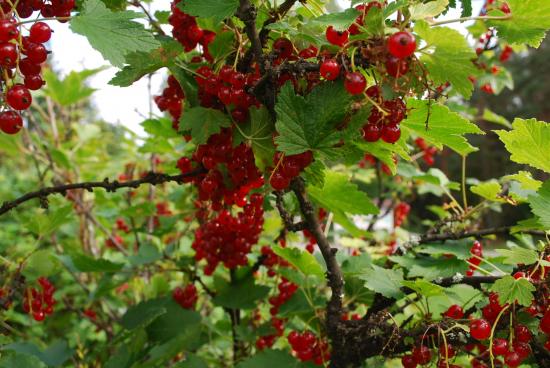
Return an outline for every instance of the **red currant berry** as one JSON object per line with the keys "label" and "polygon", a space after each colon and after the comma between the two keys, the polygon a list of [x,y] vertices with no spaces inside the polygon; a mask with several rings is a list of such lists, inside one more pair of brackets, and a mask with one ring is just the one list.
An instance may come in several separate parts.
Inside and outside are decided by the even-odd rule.
{"label": "red currant berry", "polygon": [[320,68],[320,73],[322,77],[326,79],[331,81],[337,79],[340,73],[340,66],[336,60],[332,59],[327,59],[322,62]]}
{"label": "red currant berry", "polygon": [[19,34],[19,32],[16,25],[13,21],[4,19],[5,20],[0,20],[0,42],[7,42],[16,38]]}
{"label": "red currant berry", "polygon": [[41,88],[45,83],[40,75],[30,75],[25,77],[24,82],[25,87],[26,87],[31,90],[37,90]]}
{"label": "red currant berry", "polygon": [[514,331],[516,340],[521,342],[528,343],[530,342],[532,338],[532,334],[527,326],[521,324],[517,324],[519,325],[516,325]]}
{"label": "red currant berry", "polygon": [[290,181],[287,177],[283,176],[281,172],[278,171],[274,173],[273,174],[270,179],[270,184],[273,188],[274,189],[278,191],[286,189],[290,185]]}
{"label": "red currant berry", "polygon": [[344,84],[346,90],[352,95],[357,95],[362,93],[365,89],[367,84],[366,80],[362,74],[357,72],[346,73]]}
{"label": "red currant berry", "polygon": [[529,344],[524,342],[520,342],[518,341],[513,344],[513,351],[517,352],[520,356],[522,359],[526,359],[531,353],[531,349]]}
{"label": "red currant berry", "polygon": [[472,337],[478,340],[485,340],[489,338],[491,334],[491,327],[489,323],[485,320],[483,319],[475,319],[470,322],[470,333]]}
{"label": "red currant berry", "polygon": [[390,54],[397,58],[402,59],[408,57],[412,55],[416,49],[416,41],[414,36],[410,33],[405,31],[401,31],[394,34],[389,37],[388,42],[388,50]]}
{"label": "red currant berry", "polygon": [[346,31],[338,31],[331,26],[329,26],[326,30],[326,38],[328,42],[334,45],[342,47],[343,45],[347,43],[349,37],[349,33],[346,29]]}
{"label": "red currant berry", "polygon": [[448,309],[443,315],[450,318],[455,319],[460,319],[464,316],[464,312],[462,307],[460,305],[454,304],[455,305],[451,305]]}
{"label": "red currant berry", "polygon": [[514,368],[519,366],[523,360],[519,354],[517,352],[513,351],[509,351],[505,356],[504,361],[506,365],[510,368]]}
{"label": "red currant berry", "polygon": [[399,124],[385,124],[382,129],[382,133],[381,138],[386,142],[392,144],[398,141],[401,135],[401,132]]}
{"label": "red currant berry", "polygon": [[402,366],[405,368],[416,368],[418,364],[417,363],[413,355],[404,355],[401,360]]}
{"label": "red currant berry", "polygon": [[17,113],[13,111],[4,111],[0,113],[0,130],[7,134],[13,135],[19,132],[22,128],[23,124],[21,116]]}
{"label": "red currant berry", "polygon": [[6,97],[7,102],[13,109],[18,110],[25,110],[31,105],[32,101],[32,97],[28,89],[24,86],[20,84],[17,84],[8,90]]}
{"label": "red currant berry", "polygon": [[379,124],[372,124],[370,123],[363,126],[362,133],[364,140],[368,142],[375,142],[379,140],[381,138],[382,134],[382,130]]}
{"label": "red currant berry", "polygon": [[500,355],[504,356],[508,351],[508,343],[506,339],[500,338],[495,338],[492,343],[492,350],[494,355]]}
{"label": "red currant berry", "polygon": [[545,334],[550,335],[550,309],[548,309],[541,320],[539,326],[540,330],[544,332]]}
{"label": "red currant berry", "polygon": [[393,56],[389,56],[387,59],[385,64],[387,73],[391,76],[395,78],[401,77],[407,73],[409,69],[409,65],[407,60],[397,58]]}
{"label": "red currant berry", "polygon": [[2,43],[0,46],[0,65],[1,65],[7,68],[12,68],[16,65],[16,61],[18,56],[17,49],[16,45],[12,43]]}
{"label": "red currant berry", "polygon": [[36,44],[32,43],[32,45],[31,43],[26,51],[27,55],[27,56],[31,61],[37,64],[40,64],[46,61],[48,53],[47,49],[41,44]]}
{"label": "red currant berry", "polygon": [[412,350],[412,354],[415,359],[416,362],[421,365],[424,365],[430,362],[431,358],[431,352],[429,348],[425,345],[421,345],[416,347]]}
{"label": "red currant berry", "polygon": [[43,22],[37,22],[31,26],[30,31],[29,38],[31,42],[38,43],[44,43],[50,40],[51,36],[51,30],[49,26],[45,23]]}
{"label": "red currant berry", "polygon": [[285,38],[279,38],[273,42],[273,50],[277,52],[278,56],[282,59],[286,59],[290,57],[293,53],[294,50],[292,42],[289,39]]}

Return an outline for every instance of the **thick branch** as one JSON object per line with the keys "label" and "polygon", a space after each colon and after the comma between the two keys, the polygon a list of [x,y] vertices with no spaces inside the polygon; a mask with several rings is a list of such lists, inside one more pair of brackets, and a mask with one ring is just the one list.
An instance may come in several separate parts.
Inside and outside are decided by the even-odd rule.
{"label": "thick branch", "polygon": [[298,0],[287,0],[282,3],[272,15],[263,23],[259,36],[262,46],[263,44],[264,46],[267,41],[270,31],[267,27],[271,24],[275,23],[284,17],[290,10]]}
{"label": "thick branch", "polygon": [[287,231],[294,232],[303,230],[307,227],[307,223],[303,222],[294,223],[292,218],[290,214],[284,209],[283,197],[282,193],[278,191],[274,192],[276,199],[276,206]]}
{"label": "thick branch", "polygon": [[[263,64],[263,57],[262,44],[260,40],[259,35],[256,28],[256,9],[249,0],[240,0],[240,4],[239,8],[237,12],[237,16],[245,25],[245,31],[251,43],[251,47],[250,49],[254,56],[254,58],[259,65],[262,75],[265,71],[265,67]],[[246,60],[247,65],[250,64],[251,60]]]}
{"label": "thick branch", "polygon": [[[421,244],[432,242],[440,242],[448,240],[457,240],[472,237],[479,237],[489,235],[508,234],[512,230],[512,226],[505,226],[503,227],[491,228],[474,231],[463,231],[456,233],[447,233],[431,235],[424,235],[420,237],[419,242]],[[532,235],[543,236],[545,232],[537,231],[524,231],[524,232]]]}
{"label": "thick branch", "polygon": [[333,339],[336,337],[338,324],[341,320],[343,287],[344,285],[342,272],[339,264],[335,257],[337,249],[331,247],[321,228],[315,209],[307,197],[303,180],[298,177],[292,181],[291,186],[298,200],[307,228],[315,238],[327,266],[327,272],[328,284],[332,292],[332,294],[327,306],[327,328],[329,337]]}
{"label": "thick branch", "polygon": [[116,181],[110,181],[106,178],[104,181],[96,182],[87,182],[67,184],[40,189],[40,190],[28,193],[12,201],[5,201],[0,207],[0,215],[3,215],[16,207],[30,200],[35,199],[46,200],[49,195],[58,194],[66,195],[67,191],[78,189],[84,189],[92,192],[96,188],[102,188],[109,192],[113,192],[119,189],[126,188],[137,188],[144,184],[158,185],[168,182],[173,182],[182,183],[183,179],[192,177],[204,173],[203,168],[189,173],[180,175],[169,175],[157,173],[149,173],[141,179],[122,182]]}

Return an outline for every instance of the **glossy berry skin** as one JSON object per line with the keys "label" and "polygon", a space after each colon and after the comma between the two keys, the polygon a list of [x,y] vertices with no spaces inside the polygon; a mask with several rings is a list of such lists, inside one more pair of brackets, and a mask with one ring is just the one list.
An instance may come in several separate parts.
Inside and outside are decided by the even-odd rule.
{"label": "glossy berry skin", "polygon": [[6,95],[6,101],[13,109],[18,110],[24,110],[31,106],[32,101],[32,97],[28,89],[24,86],[20,84],[16,84],[10,89],[8,91]]}
{"label": "glossy berry skin", "polygon": [[31,90],[39,90],[45,83],[43,80],[40,75],[31,75],[25,77],[24,82],[25,87],[26,87]]}
{"label": "glossy berry skin", "polygon": [[367,84],[366,80],[361,73],[356,72],[346,73],[344,84],[346,90],[352,95],[357,95],[362,93],[365,89]]}
{"label": "glossy berry skin", "polygon": [[520,355],[517,352],[513,351],[509,351],[505,356],[504,361],[506,365],[510,368],[514,368],[519,366],[523,360]]}
{"label": "glossy berry skin", "polygon": [[401,132],[399,124],[385,124],[382,129],[382,133],[381,138],[386,142],[392,144],[398,141],[401,135]]}
{"label": "glossy berry skin", "polygon": [[529,343],[530,342],[532,338],[532,334],[527,326],[519,324],[515,326],[514,333],[515,337],[517,341],[525,343]]}
{"label": "glossy berry skin", "polygon": [[342,46],[346,44],[349,38],[349,33],[346,29],[346,31],[338,31],[331,26],[329,26],[326,31],[325,35],[328,42],[334,45],[342,47]]}
{"label": "glossy berry skin", "polygon": [[455,319],[460,319],[464,317],[464,313],[463,309],[460,305],[454,304],[455,305],[451,305],[448,309],[443,315],[450,318]]}
{"label": "glossy berry skin", "polygon": [[375,142],[379,140],[381,138],[382,134],[382,130],[379,124],[371,124],[369,123],[364,126],[362,130],[364,140],[368,142]]}
{"label": "glossy berry skin", "polygon": [[493,341],[492,350],[494,355],[500,355],[504,356],[508,351],[508,342],[506,339],[500,338],[495,338]]}
{"label": "glossy berry skin", "polygon": [[33,62],[37,64],[40,64],[46,61],[48,53],[48,52],[45,47],[41,44],[31,44],[26,51],[27,53],[27,57]]}
{"label": "glossy berry skin", "polygon": [[281,173],[278,171],[271,176],[270,183],[273,188],[274,189],[279,191],[282,190],[287,189],[290,184],[290,180]]}
{"label": "glossy berry skin", "polygon": [[17,55],[18,57],[17,49],[16,45],[12,43],[2,43],[0,46],[0,65],[8,68],[12,68],[16,65]]}
{"label": "glossy berry skin", "polygon": [[409,70],[409,65],[407,60],[397,58],[393,56],[389,56],[385,63],[387,73],[391,76],[395,78],[401,77],[406,74]]}
{"label": "glossy berry skin", "polygon": [[417,363],[418,364],[423,365],[429,363],[431,359],[431,352],[429,348],[425,345],[421,345],[416,347],[412,350],[412,355]]}
{"label": "glossy berry skin", "polygon": [[36,22],[31,26],[30,31],[29,38],[31,42],[38,43],[44,43],[50,40],[51,36],[51,32],[52,33],[50,28],[46,23],[42,22]]}
{"label": "glossy berry skin", "polygon": [[388,50],[390,54],[399,59],[403,59],[412,55],[416,49],[416,41],[414,36],[410,33],[405,31],[401,31],[394,34],[389,37],[387,45]]}
{"label": "glossy berry skin", "polygon": [[10,135],[17,134],[21,129],[23,125],[22,119],[20,115],[13,111],[4,111],[0,113],[0,130],[5,133]]}
{"label": "glossy berry skin", "polygon": [[28,58],[24,58],[19,61],[19,68],[22,74],[26,76],[31,75],[36,75],[40,74],[41,70],[41,66],[40,65],[33,62],[29,59]]}
{"label": "glossy berry skin", "polygon": [[0,20],[0,42],[6,42],[14,39],[18,36],[19,32],[15,23],[9,20]]}
{"label": "glossy berry skin", "polygon": [[320,68],[320,73],[322,77],[326,79],[331,81],[337,79],[340,73],[340,66],[336,60],[332,59],[327,59],[322,62]]}
{"label": "glossy berry skin", "polygon": [[277,52],[278,56],[282,59],[286,59],[290,57],[293,53],[293,45],[291,41],[289,39],[285,38],[279,38],[273,42],[273,50]]}
{"label": "glossy berry skin", "polygon": [[470,326],[470,333],[472,337],[478,340],[485,340],[489,338],[491,334],[491,327],[489,323],[485,320],[483,319],[476,319],[471,321]]}
{"label": "glossy berry skin", "polygon": [[405,368],[416,368],[418,364],[417,364],[416,360],[413,355],[404,355],[401,359],[402,366]]}

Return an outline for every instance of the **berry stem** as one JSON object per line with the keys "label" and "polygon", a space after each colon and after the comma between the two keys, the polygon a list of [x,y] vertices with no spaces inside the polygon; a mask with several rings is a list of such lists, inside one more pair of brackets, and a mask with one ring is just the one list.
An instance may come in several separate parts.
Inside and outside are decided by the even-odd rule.
{"label": "berry stem", "polygon": [[42,18],[30,19],[17,22],[17,26],[19,26],[23,24],[34,23],[41,21],[56,21],[54,20],[62,21],[66,20],[68,21],[72,19],[72,17],[45,17],[47,18]]}
{"label": "berry stem", "polygon": [[453,23],[459,22],[474,21],[479,20],[483,21],[488,20],[508,20],[512,18],[512,14],[509,14],[505,16],[478,16],[464,17],[453,19],[446,20],[435,22],[430,23],[431,26],[436,26]]}

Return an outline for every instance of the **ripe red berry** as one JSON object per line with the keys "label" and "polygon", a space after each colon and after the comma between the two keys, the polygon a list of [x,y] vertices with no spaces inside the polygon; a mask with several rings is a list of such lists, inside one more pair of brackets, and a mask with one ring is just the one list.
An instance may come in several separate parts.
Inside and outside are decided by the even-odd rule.
{"label": "ripe red berry", "polygon": [[50,28],[46,23],[42,22],[39,22],[35,23],[31,26],[30,31],[29,38],[31,42],[38,43],[44,43],[50,40],[51,36],[51,30]]}
{"label": "ripe red berry", "polygon": [[506,339],[500,338],[495,338],[492,343],[492,350],[494,355],[502,355],[504,356],[508,351],[508,342]]}
{"label": "ripe red berry", "polygon": [[532,334],[527,326],[520,324],[519,324],[515,326],[514,332],[516,340],[521,342],[528,343],[530,342],[532,338]]}
{"label": "ripe red berry", "polygon": [[39,44],[31,43],[26,50],[27,57],[33,62],[37,64],[40,64],[46,61],[48,53],[47,49],[41,44]]}
{"label": "ripe red berry", "polygon": [[425,345],[421,345],[414,348],[413,347],[412,353],[413,357],[414,357],[416,362],[421,365],[424,365],[430,362],[431,358],[431,352],[429,348]]}
{"label": "ripe red berry", "polygon": [[12,135],[18,133],[21,129],[23,125],[22,119],[20,115],[14,111],[8,111],[4,111],[0,113],[0,130],[7,134]]}
{"label": "ripe red berry", "polygon": [[398,141],[401,135],[401,132],[399,124],[385,124],[382,128],[382,133],[381,138],[386,142],[392,144]]}
{"label": "ripe red berry", "polygon": [[274,190],[283,190],[287,188],[290,184],[290,180],[286,177],[285,177],[281,172],[277,171],[271,176],[270,183]]}
{"label": "ripe red berry", "polygon": [[338,31],[331,26],[329,26],[326,30],[326,37],[328,42],[334,45],[342,47],[343,45],[347,43],[349,37],[349,33],[346,29],[346,31]]}
{"label": "ripe red berry", "polygon": [[31,90],[37,90],[41,88],[45,83],[40,75],[30,75],[25,77],[24,82],[25,87],[26,87]]}
{"label": "ripe red berry", "polygon": [[385,63],[387,73],[392,77],[397,78],[404,75],[408,72],[409,68],[408,61],[404,59],[400,59],[393,56],[389,56]]}
{"label": "ripe red berry", "polygon": [[290,57],[293,53],[293,51],[294,51],[292,42],[289,39],[285,38],[279,38],[273,42],[273,50],[277,52],[278,56],[282,59],[286,59]]}
{"label": "ripe red berry", "polygon": [[509,351],[505,356],[504,361],[506,365],[510,368],[514,368],[519,366],[523,360],[519,354],[517,352],[513,351]]}
{"label": "ripe red berry", "polygon": [[365,89],[367,84],[366,80],[362,74],[358,72],[352,72],[346,74],[344,84],[345,88],[350,94],[355,95],[362,94]]}
{"label": "ripe red berry", "polygon": [[16,38],[19,34],[19,33],[18,29],[16,25],[12,20],[8,20],[4,19],[5,20],[0,20],[0,42],[7,42]]}
{"label": "ripe red berry", "polygon": [[29,59],[28,58],[24,58],[19,61],[19,68],[22,74],[26,76],[31,75],[35,75],[40,74],[41,70],[41,66],[40,65],[33,62]]}
{"label": "ripe red berry", "polygon": [[486,320],[482,319],[475,319],[470,322],[470,333],[472,337],[478,340],[484,340],[489,338],[491,334],[491,327],[490,325]]}
{"label": "ripe red berry", "polygon": [[416,49],[416,41],[414,36],[410,33],[405,31],[401,31],[394,34],[389,37],[387,46],[390,54],[397,58],[402,59],[408,57],[412,55]]}
{"label": "ripe red berry", "polygon": [[464,312],[462,307],[460,305],[454,304],[449,307],[447,311],[442,314],[445,316],[454,319],[460,319],[464,316]]}
{"label": "ripe red berry", "polygon": [[401,360],[401,362],[404,368],[416,368],[418,364],[417,364],[416,360],[413,355],[404,355]]}
{"label": "ripe red berry", "polygon": [[325,59],[321,64],[320,69],[320,73],[322,77],[328,80],[334,80],[339,77],[340,71],[340,66],[336,60],[332,59]]}
{"label": "ripe red berry", "polygon": [[16,45],[12,43],[2,43],[0,46],[0,65],[1,65],[7,68],[12,68],[16,65],[16,61],[18,56],[17,49]]}
{"label": "ripe red berry", "polygon": [[24,86],[20,84],[17,84],[8,90],[6,97],[7,102],[13,109],[18,110],[25,110],[31,105],[32,101],[32,97],[28,89]]}
{"label": "ripe red berry", "polygon": [[369,123],[364,126],[363,127],[362,131],[364,140],[368,142],[375,142],[379,140],[381,138],[382,134],[382,130],[379,124],[373,124]]}
{"label": "ripe red berry", "polygon": [[516,341],[513,345],[512,347],[514,351],[518,353],[522,359],[524,359],[528,357],[531,353],[531,349],[529,344],[528,343]]}

